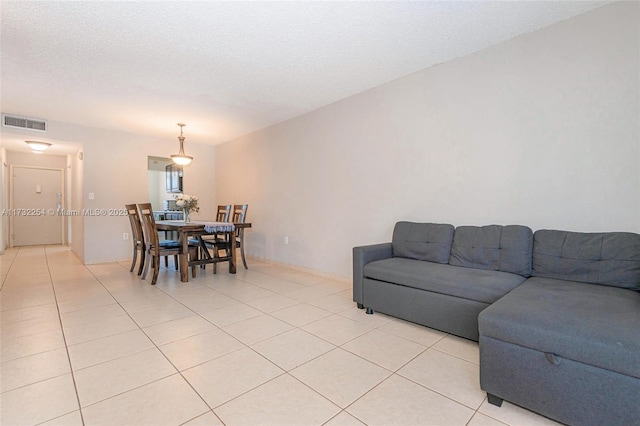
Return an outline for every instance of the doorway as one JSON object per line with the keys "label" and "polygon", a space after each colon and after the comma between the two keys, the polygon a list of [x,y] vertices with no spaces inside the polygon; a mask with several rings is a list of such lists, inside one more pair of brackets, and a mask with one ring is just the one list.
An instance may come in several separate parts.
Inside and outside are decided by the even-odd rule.
{"label": "doorway", "polygon": [[182,194],[183,171],[182,166],[178,166],[169,158],[156,157],[148,156],[148,189],[149,201],[152,205],[154,211],[163,211],[167,210],[167,200],[174,200],[176,195]]}
{"label": "doorway", "polygon": [[11,188],[10,209],[10,246],[20,246],[50,244],[63,244],[63,219],[62,210],[64,195],[64,179],[63,170],[59,169],[31,166],[16,166],[10,165],[10,184]]}

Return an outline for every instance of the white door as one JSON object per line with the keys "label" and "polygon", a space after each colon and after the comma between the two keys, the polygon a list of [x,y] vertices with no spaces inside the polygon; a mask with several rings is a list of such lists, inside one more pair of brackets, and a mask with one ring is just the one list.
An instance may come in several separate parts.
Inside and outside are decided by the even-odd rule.
{"label": "white door", "polygon": [[57,214],[62,205],[62,170],[14,166],[12,177],[12,236],[13,246],[18,246],[48,244],[62,244],[62,217]]}

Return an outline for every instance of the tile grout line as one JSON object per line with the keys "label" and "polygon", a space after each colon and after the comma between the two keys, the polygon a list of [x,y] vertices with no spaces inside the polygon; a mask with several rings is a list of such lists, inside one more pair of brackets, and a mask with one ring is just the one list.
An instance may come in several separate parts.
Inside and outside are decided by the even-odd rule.
{"label": "tile grout line", "polygon": [[[158,349],[176,369],[183,378],[205,403],[210,409],[213,414],[225,425],[224,421],[215,413],[215,409],[236,399],[260,387],[288,373],[288,372],[256,350],[229,333],[221,327],[218,326],[174,297],[159,287],[157,289],[185,307],[198,316],[211,324],[219,330],[238,342],[244,347],[221,356],[190,367],[183,371],[186,371],[214,360],[245,349],[249,349],[282,371],[282,374],[279,374],[271,379],[254,387],[215,407],[211,407],[187,379],[183,376],[181,371],[169,360],[158,346]],[[247,303],[234,298],[224,293],[220,293],[242,304],[249,306]],[[271,337],[272,338],[292,330],[288,330]],[[253,284],[238,278],[241,281],[253,285]],[[217,291],[205,285],[203,286],[212,290],[213,291]],[[187,338],[176,340],[170,343],[186,339]],[[268,315],[268,313],[263,313],[264,315]],[[197,334],[205,334],[206,332]],[[253,344],[260,343],[261,342],[256,342]],[[192,335],[186,338],[193,337]]]}
{"label": "tile grout line", "polygon": [[[183,303],[178,299],[174,298],[171,294],[165,292],[162,288],[158,287],[156,288],[169,297],[184,306],[198,316],[202,318],[213,325],[218,329],[237,341],[245,347],[242,348],[224,355],[223,356],[229,355],[231,353],[237,352],[244,349],[248,349],[252,351],[282,371],[282,373],[270,379],[263,383],[259,384],[227,401],[214,407],[210,407],[208,403],[205,400],[205,404],[210,408],[212,412],[216,417],[222,421],[217,415],[214,410],[219,407],[228,403],[258,388],[282,376],[287,375],[291,377],[295,380],[301,383],[315,393],[319,395],[326,400],[335,405],[342,411],[344,411],[343,409],[325,396],[321,394],[317,391],[305,383],[301,381],[294,376],[290,374],[290,371],[284,369],[255,349],[250,345],[246,344],[229,333],[221,327],[219,327],[206,318]],[[294,327],[290,330],[287,330],[265,339],[252,343],[256,344],[261,342],[281,335],[293,330],[297,329],[314,336],[334,346],[331,350],[317,356],[310,360],[308,360],[304,363],[293,368],[297,368],[335,349],[339,348],[339,346],[327,341],[304,330],[299,327],[281,320],[273,316],[266,312],[263,312],[263,314],[283,322]],[[181,371],[168,359],[162,350],[158,347],[160,351],[174,367],[194,391],[204,401],[204,399],[199,393],[183,375]],[[220,293],[242,304],[249,306],[247,302],[239,300],[228,295],[224,293]],[[185,369],[185,371],[207,363],[213,360],[209,360],[194,366]],[[236,278],[239,280],[248,284],[263,288],[253,283],[246,281],[241,278]],[[217,291],[205,285],[203,287],[209,288],[213,291]],[[271,275],[263,273],[264,275],[271,276]],[[179,339],[175,341],[185,340],[183,339]],[[301,302],[298,304],[307,303],[305,302]],[[199,333],[204,335],[206,333]],[[279,277],[275,278],[283,279]],[[200,417],[202,414],[196,417]],[[151,341],[153,342],[155,346],[155,342]],[[279,293],[275,293],[279,295]]]}
{"label": "tile grout line", "polygon": [[[1,393],[11,392],[23,388],[55,378],[61,377],[69,373],[63,373],[58,375],[35,381],[35,382],[22,385],[13,389],[7,390],[2,390]],[[3,362],[11,362],[37,355],[56,351],[63,348],[61,347],[40,352],[33,354],[29,354],[17,357]],[[34,336],[43,332],[39,331],[34,333],[21,336],[17,337],[17,338]],[[25,308],[14,308],[1,312],[10,312],[10,311],[23,309]],[[41,306],[46,306],[52,303],[44,303],[41,305],[31,305],[36,307]],[[10,268],[11,269],[16,256],[14,256],[11,261]],[[30,319],[24,320],[14,321],[14,323],[32,320]],[[21,248],[17,248],[16,251],[19,252]],[[0,332],[2,328],[0,321]],[[58,320],[59,318],[59,312],[58,314]],[[70,414],[66,413],[62,415]],[[35,319],[40,319],[38,318],[32,318]]]}
{"label": "tile grout line", "polygon": [[79,397],[77,384],[73,368],[70,357],[69,350],[69,346],[68,346],[62,319],[54,282],[49,263],[48,253],[46,247],[48,246],[43,246],[47,268],[53,292],[59,322],[68,362],[69,364],[70,372],[73,383],[81,421],[84,426],[85,422]]}
{"label": "tile grout line", "polygon": [[[384,326],[385,323],[375,327],[361,335],[357,336],[350,340],[340,345],[333,345],[337,346],[324,354],[339,348],[363,360],[381,368],[389,372],[390,374],[370,389],[344,408],[340,407],[342,411],[364,423],[365,422],[347,411],[347,408],[351,406],[378,387],[390,378],[396,376],[407,380],[425,389],[435,393],[451,401],[474,411],[467,423],[471,421],[486,398],[486,396],[478,407],[474,409],[439,392],[402,375],[399,374],[398,371],[429,350],[433,349],[446,355],[453,356],[444,352],[435,349],[435,345],[447,337],[449,334],[444,334],[430,345],[426,346],[405,337],[390,333],[395,336],[424,346],[423,350],[407,361],[395,370],[391,370],[372,361],[367,359],[360,355],[352,352],[342,346],[355,340],[367,334]],[[322,354],[294,368],[297,368],[310,362],[314,359],[319,358]],[[464,361],[471,362],[455,356],[454,357]],[[302,382],[305,386],[309,387],[306,383]],[[300,381],[296,377],[292,375],[296,380]],[[335,417],[341,413],[337,413]]]}
{"label": "tile grout line", "polygon": [[[414,359],[431,348],[440,341],[446,337],[446,335],[443,335],[437,340],[429,346],[425,346],[425,349],[415,356],[410,360],[408,361],[395,371],[392,371],[384,367],[380,366],[378,366],[386,370],[390,373],[387,377],[371,389],[364,394],[359,397],[356,401],[358,400],[368,393],[372,390],[379,386],[379,385],[390,377],[391,377],[396,374],[396,372]],[[283,370],[283,374],[281,374],[273,378],[266,382],[252,388],[252,389],[248,390],[245,392],[220,405],[223,405],[261,386],[272,381],[279,377],[280,377],[285,374],[286,374],[292,377],[296,380],[315,392],[322,396],[325,399],[327,399],[324,395],[320,394],[312,388],[311,388],[306,384],[304,382],[300,382],[298,379],[291,375],[289,371],[287,371]],[[383,326],[385,324],[380,324],[382,325],[377,326],[366,332],[361,335],[357,336],[352,339],[351,339],[341,345],[336,345],[333,343],[327,341],[317,336],[315,337],[317,337],[324,341],[333,345],[335,347],[331,350],[335,350],[336,348],[340,348],[350,353],[351,353],[361,359],[368,362],[372,362],[362,357],[357,354],[354,354],[346,349],[342,348],[342,345],[343,345],[352,341],[370,332]],[[204,319],[219,329],[227,334],[229,334],[223,329],[212,323],[208,320],[200,315],[199,313],[194,311],[178,299],[177,299],[170,294],[166,292],[162,289],[158,287],[158,291],[159,290],[166,295],[192,312],[197,316],[198,316]],[[234,337],[235,336],[229,335],[233,338],[238,341],[246,348],[250,349],[270,362],[273,363],[272,361],[265,357],[254,349],[249,345],[248,345]],[[141,330],[151,341],[158,350],[166,357],[162,351],[154,341],[149,337],[148,336],[140,326],[133,318],[131,318]],[[435,391],[420,384],[415,382],[412,380],[405,378],[406,379],[422,387],[424,387],[429,390],[439,394],[440,395],[459,404],[460,404],[460,403],[450,398]],[[172,362],[167,358],[167,359],[174,367],[183,378],[182,374]],[[230,297],[239,302],[246,305],[247,303],[241,300],[239,300],[227,295],[227,297]],[[298,329],[303,331],[304,332],[309,333],[300,327],[291,325],[295,328],[292,329]],[[345,411],[348,406],[344,408],[337,406],[341,411],[339,412]],[[288,330],[284,332],[271,337],[272,338],[285,333],[292,330]],[[263,314],[268,315],[273,318],[278,319],[269,313],[265,313]],[[125,312],[130,316],[129,312],[120,305]],[[300,365],[303,365],[313,360],[309,360],[304,363]],[[195,392],[202,398],[196,390],[194,389]],[[213,408],[210,407],[211,411],[215,414],[215,412],[213,412]],[[340,314],[339,313],[333,313],[331,314],[338,315]],[[333,404],[336,405],[331,400],[327,400],[329,401]],[[249,284],[253,285],[257,285],[256,284],[250,283],[249,281]],[[279,368],[282,369],[281,367],[277,366],[277,364],[273,364],[275,365]],[[351,406],[354,402],[355,404],[355,401],[348,405]],[[404,378],[405,377],[398,374],[397,375]],[[315,360],[317,358],[322,355],[320,355],[318,357],[314,357]],[[98,279],[103,286],[104,284]],[[184,339],[179,339],[175,341],[183,340]],[[240,279],[241,281],[245,282],[247,282],[241,279]],[[373,363],[374,365],[378,365],[379,364]],[[205,400],[205,404],[209,407],[209,405],[207,405]],[[397,336],[403,338],[405,337],[399,336]],[[299,366],[294,367],[297,368],[301,366]],[[307,303],[305,302],[299,302],[302,303]],[[209,287],[205,285],[204,287]],[[200,333],[198,334],[202,334],[204,333]],[[189,382],[185,379],[185,381]],[[411,341],[410,339],[407,340]],[[462,405],[464,406],[464,404],[461,404]],[[347,414],[351,415],[350,413]],[[107,291],[109,291],[108,288]],[[188,336],[191,337],[193,336]],[[258,343],[260,342],[255,342]],[[192,368],[194,367],[189,367]],[[337,415],[340,413],[336,414]]]}
{"label": "tile grout line", "polygon": [[[363,360],[371,363],[392,373],[379,383],[359,397],[345,408],[337,406],[342,410],[324,423],[326,423],[337,416],[342,412],[344,412],[360,421],[363,421],[347,411],[347,408],[352,405],[391,377],[395,375],[401,378],[403,378],[419,386],[437,394],[451,401],[469,409],[473,410],[473,413],[466,424],[468,425],[479,411],[479,410],[486,399],[486,395],[477,408],[474,409],[458,401],[451,398],[450,397],[399,374],[397,372],[421,355],[431,349],[446,355],[451,356],[460,360],[468,362],[472,364],[478,365],[478,364],[455,355],[436,349],[435,345],[447,337],[449,334],[445,334],[439,338],[429,346],[425,346],[425,349],[413,357],[398,368],[393,371],[348,350],[342,347],[342,346],[355,340],[369,333],[374,330],[377,330],[385,325],[386,323],[379,325],[364,333],[349,340],[341,345],[337,345],[311,333],[298,326],[294,326],[295,328],[312,335],[322,340],[335,346],[334,348],[329,351],[317,356],[294,368],[294,369],[306,364],[321,356],[338,348],[342,349],[353,355],[358,357]],[[294,376],[290,374],[290,371],[286,371],[286,373],[324,398],[327,399],[305,383],[300,381]],[[418,344],[422,344],[411,339],[407,339],[406,337],[391,333],[396,336]],[[343,311],[337,312],[331,312],[332,314],[342,316],[339,314],[348,310],[347,308]],[[282,277],[265,273],[265,275],[271,276],[276,278],[283,279]],[[265,288],[259,285],[240,279],[243,281],[262,288]],[[330,293],[332,296],[341,292]],[[298,304],[304,303],[308,304],[308,301],[303,301]],[[249,303],[237,300],[241,303],[247,304]],[[278,319],[269,313],[266,314]],[[314,320],[308,324],[315,322]],[[329,401],[335,405],[330,399]],[[298,283],[296,282],[291,280],[291,282]],[[352,319],[347,317],[343,318]],[[281,294],[277,293],[277,294],[282,296]],[[322,319],[316,320],[321,321]]]}
{"label": "tile grout line", "polygon": [[[7,280],[14,263],[17,252],[15,256],[11,259],[11,263],[9,264],[9,268],[3,278],[1,283],[0,284],[0,291],[2,291]],[[1,256],[6,256],[6,254],[2,254]]]}
{"label": "tile grout line", "polygon": [[[177,374],[181,377],[196,394],[205,405],[213,414],[217,416],[213,410],[202,396],[184,376],[181,372],[160,348],[156,342],[152,339],[131,315],[113,295],[109,289],[104,284],[100,278],[94,274],[94,272],[87,268],[89,271],[115,300],[118,305],[134,323],[138,328],[147,338],[151,343],[167,361],[171,366],[175,369],[176,373],[157,379],[153,381],[122,392],[116,395],[113,395],[101,401],[94,403],[96,404],[114,397],[148,385],[159,381]],[[199,316],[197,313],[172,297],[172,296],[162,291],[160,288],[156,287],[157,290],[165,294],[184,306],[192,312]],[[117,262],[114,263],[126,270],[124,266]],[[206,414],[206,412],[194,417],[196,418]]]}
{"label": "tile grout line", "polygon": [[[222,403],[212,408],[205,400],[205,403],[211,410],[214,415],[224,424],[224,421],[215,413],[215,409],[232,401],[280,377],[287,375],[299,381],[298,379],[291,375],[288,371],[284,369],[255,349],[250,345],[243,342],[236,337],[232,335],[221,327],[218,326],[203,316],[199,313],[193,310],[179,300],[175,298],[170,294],[166,292],[161,288],[157,288],[162,292],[187,308],[206,321],[210,323],[218,329],[232,338],[241,344],[243,348],[237,350],[221,356],[190,367],[184,370],[185,371],[199,366],[232,353],[234,353],[244,349],[248,349],[264,359],[282,371],[282,373],[262,383],[257,385],[238,395],[234,397],[229,400]],[[294,327],[293,329],[284,331],[268,338],[252,343],[256,344],[268,339],[276,337],[286,333],[295,329],[299,329],[299,327],[293,325],[274,317],[269,313],[261,311],[258,309],[263,315],[267,315],[273,318],[283,322]],[[250,306],[247,302],[234,298],[234,297],[222,292],[219,292],[222,294],[238,302],[238,303]],[[200,397],[204,400],[204,399],[199,393],[183,375],[184,379]],[[237,278],[238,280],[248,284],[262,288],[253,283],[246,281],[241,278]],[[332,403],[334,403],[328,399],[311,388],[307,385],[303,383],[306,386],[310,388],[313,392],[318,393],[322,397]],[[208,288],[214,291],[218,291],[205,284],[202,286]],[[262,273],[265,275],[270,276],[272,275]],[[183,339],[179,339],[175,341],[185,340]],[[178,369],[177,368],[174,364],[174,368]],[[181,375],[183,374],[178,370]],[[204,332],[199,334],[205,334]],[[162,352],[160,348],[158,349]]]}
{"label": "tile grout line", "polygon": [[[172,294],[159,287],[155,287],[161,293],[193,313],[195,317],[199,317],[209,323],[213,325],[216,329],[221,331],[240,343],[243,349],[248,348],[269,362],[273,364],[283,372],[261,384],[255,386],[243,393],[217,406],[217,408],[250,392],[285,375],[287,375],[330,402],[339,408],[339,412],[321,424],[329,422],[344,412],[347,415],[352,416],[360,421],[362,421],[347,411],[347,409],[378,387],[390,378],[394,376],[399,377],[437,394],[464,407],[471,409],[472,408],[448,396],[443,394],[398,373],[399,371],[418,357],[431,349],[438,352],[473,364],[477,364],[464,358],[446,352],[435,347],[440,342],[446,338],[448,334],[442,336],[429,346],[425,346],[423,350],[418,354],[414,356],[399,367],[393,371],[346,349],[343,346],[373,331],[384,327],[388,322],[374,326],[369,330],[364,333],[353,338],[339,345],[330,342],[314,334],[307,331],[301,328],[311,323],[309,323],[298,326],[286,322],[272,315],[272,313],[287,309],[287,307],[281,308],[271,312],[265,312],[255,308],[263,314],[284,322],[294,327],[270,337],[261,340],[250,345],[239,340],[222,328],[213,323],[198,312],[189,307],[192,305],[187,301],[183,302]],[[291,371],[308,363],[337,348],[340,348],[349,353],[363,360],[371,363],[392,373],[343,408],[332,401],[291,374]],[[252,345],[284,334],[294,330],[298,330],[311,335],[332,345],[332,349],[292,368],[286,370],[253,348]],[[57,297],[63,295],[56,292],[56,287],[53,276],[59,272],[57,267],[51,267],[58,263],[53,263],[55,253],[51,251],[47,251],[45,245],[44,249],[45,259],[50,284],[53,290],[54,301],[58,318],[58,322],[61,330],[71,374],[74,384],[75,391],[78,402],[80,418],[83,425],[85,424],[82,407],[80,405],[78,390],[75,378],[74,371],[70,358],[69,346],[67,343],[67,337],[64,331],[60,304]],[[182,373],[163,352],[159,344],[153,341],[145,331],[133,318],[127,309],[125,309],[119,300],[115,298],[114,294],[105,284],[102,279],[97,277],[95,273],[85,265],[82,265],[98,282],[107,292],[115,302],[133,322],[136,326],[149,340],[152,346],[159,350],[166,360],[174,367],[176,371],[189,385],[205,404],[216,418],[222,421],[215,412],[198,392],[182,374]],[[177,373],[173,373],[169,375],[147,383],[124,391],[117,394],[91,404],[86,407],[88,407],[131,391],[165,379]],[[478,414],[491,418],[503,424],[503,422],[493,418],[492,416],[482,413],[479,411],[486,400],[486,395],[479,406],[473,410],[473,413],[470,418],[465,424],[469,425]],[[7,272],[3,280],[1,289],[8,284],[12,284],[8,278],[10,269],[17,267],[14,263],[16,256],[14,256]],[[335,315],[358,322],[361,324],[368,325],[355,320],[346,316],[346,312],[351,309],[345,309],[339,312],[328,311],[330,314]],[[236,279],[247,284],[269,290],[268,286],[262,286],[246,280],[243,278],[237,277]],[[210,286],[211,282],[205,284],[206,281],[203,280],[196,285],[215,291],[218,291]],[[207,333],[207,330],[193,335],[178,339],[168,343],[176,342],[196,336]],[[252,306],[246,301],[236,299],[221,292],[220,293],[246,306]],[[208,410],[188,420],[181,424],[184,424],[208,414]],[[281,277],[258,271],[253,273],[260,274],[284,280],[289,281]],[[44,421],[47,422],[71,414],[73,411],[66,413]],[[416,341],[394,333],[387,332],[405,340],[417,343]],[[323,310],[324,308],[310,304],[310,301],[305,301],[295,300],[301,304],[309,304]],[[118,262],[112,264],[120,266],[124,271],[129,269]],[[209,360],[197,365],[189,367],[185,371],[212,360]],[[287,297],[280,293],[274,291],[274,295]],[[334,295],[340,293],[340,291],[331,294]],[[120,332],[113,335],[125,333],[125,332]],[[175,320],[168,320],[164,322],[170,322]],[[182,293],[174,293],[179,296]],[[260,278],[256,275],[255,279]],[[317,320],[321,322],[322,318]],[[131,333],[132,330],[126,331]],[[90,307],[84,309],[92,309]]]}
{"label": "tile grout line", "polygon": [[[222,421],[217,415],[214,410],[214,409],[219,407],[229,402],[234,400],[239,397],[258,388],[263,385],[272,381],[273,380],[286,374],[290,375],[288,371],[279,366],[249,345],[243,342],[206,318],[183,303],[181,300],[177,299],[170,294],[165,291],[160,287],[155,288],[192,312],[197,316],[203,319],[214,326],[217,329],[226,334],[241,344],[243,348],[233,351],[221,356],[213,359],[220,358],[239,351],[244,349],[248,349],[255,353],[282,371],[282,373],[275,377],[248,390],[224,403],[212,408],[209,405],[200,394],[187,379],[183,376],[182,371],[179,370],[164,353],[156,343],[151,339],[140,325],[131,317],[129,313],[125,308],[120,305],[145,335],[151,341],[167,360],[176,370],[181,376],[210,409],[215,416]],[[208,332],[203,332],[197,334],[180,339],[175,340],[166,344],[171,343],[186,339],[203,334],[205,334]],[[259,343],[270,338],[276,337],[292,330],[286,330],[281,333],[279,333],[266,339],[264,339],[252,344],[256,344]],[[242,304],[249,306],[246,302],[236,299],[224,293],[220,293]],[[184,370],[185,371],[196,367],[204,364],[213,360],[212,359],[190,367]],[[237,279],[241,281],[251,285],[257,285],[252,283],[242,280],[242,277]],[[262,314],[267,315],[280,321],[283,321],[272,316],[265,312]],[[209,288],[213,291],[217,291],[205,285],[203,287]],[[201,417],[204,413],[194,418]],[[300,328],[292,325],[294,328],[292,329]],[[324,395],[323,398],[328,399]],[[98,279],[101,284],[103,283]],[[109,291],[106,287],[104,288]],[[169,320],[168,322],[173,321]],[[314,392],[318,392],[314,390]],[[282,322],[286,323],[285,321]]]}
{"label": "tile grout line", "polygon": [[[396,372],[379,365],[357,354],[351,352],[346,349],[342,348],[343,345],[359,338],[368,333],[385,325],[385,323],[372,328],[364,333],[349,340],[339,345],[336,344],[305,330],[300,326],[296,326],[280,319],[272,315],[268,312],[262,312],[266,315],[290,325],[295,328],[283,332],[262,340],[261,340],[252,344],[256,344],[281,335],[296,329],[311,335],[327,343],[331,344],[334,347],[328,351],[318,355],[289,370],[285,370],[281,367],[253,348],[231,335],[230,336],[240,342],[246,348],[250,349],[272,364],[284,371],[284,373],[277,376],[244,392],[241,394],[213,408],[212,411],[217,408],[234,400],[284,375],[285,374],[291,377],[340,409],[338,413],[330,419],[327,420],[327,422],[344,411],[351,416],[364,423],[362,420],[354,416],[350,413],[346,412],[346,408],[357,401],[372,390],[376,388],[385,381],[397,373]],[[367,362],[369,362],[391,373],[387,376],[379,383],[359,397],[345,408],[343,408],[291,374],[291,371],[309,363],[318,358],[339,348]],[[398,370],[421,354],[425,352],[447,336],[445,333],[443,336],[442,336],[429,346],[425,346],[423,351],[422,351],[406,363],[401,366]],[[350,309],[350,308],[337,312],[326,311],[331,314],[328,316],[336,315],[349,320],[362,324],[359,322],[347,317],[342,316],[339,314]],[[164,292],[161,288],[157,288],[161,291],[184,306],[191,310],[179,300],[174,298],[171,294]],[[221,293],[243,304],[250,306],[247,302],[233,298],[225,293]],[[261,288],[265,288],[253,283],[246,281],[241,278],[237,278],[241,281]],[[307,301],[301,301],[294,299],[301,304],[308,304]],[[404,336],[395,336],[414,342],[410,339],[406,339]],[[448,397],[440,395],[459,404],[459,402],[455,401]],[[322,320],[322,318],[315,321],[305,324],[306,325]],[[219,329],[228,334],[223,328],[219,327]],[[201,365],[211,361],[209,360],[198,365]],[[330,294],[333,295],[340,293],[341,291]],[[197,315],[201,316],[198,312],[192,311]],[[416,384],[424,388],[424,386],[414,382]],[[204,287],[210,288],[206,283]],[[278,295],[283,296],[281,293],[275,293]],[[283,278],[275,276],[281,280]],[[194,368],[198,366],[193,366],[189,368]],[[432,389],[426,388],[431,391],[434,391]],[[274,276],[267,274],[263,274],[269,276]],[[287,308],[283,308],[279,310],[286,309]],[[182,340],[181,338],[176,341]],[[203,318],[208,321],[206,318],[202,317]],[[218,326],[212,323],[216,327]]]}
{"label": "tile grout line", "polygon": [[[388,369],[355,353],[348,351],[348,349],[342,348],[342,345],[338,347],[358,357],[390,372],[390,374],[370,389],[361,395],[352,402],[342,409],[342,411],[360,421],[366,425],[364,421],[346,410],[364,397],[385,382],[394,375],[403,378],[405,377],[397,374],[399,370],[408,364],[427,351],[446,336],[446,335],[439,339],[430,346],[425,346],[424,350],[423,350],[394,371]],[[386,324],[386,323],[374,328],[365,334],[366,334],[381,327]],[[348,343],[364,335],[364,334],[344,343]],[[425,386],[414,382],[416,384],[422,387]],[[400,337],[404,339],[404,337],[395,335],[396,337]],[[412,340],[406,339],[406,340],[414,342]],[[425,388],[430,390],[429,388]]]}
{"label": "tile grout line", "polygon": [[[382,324],[369,330],[366,332],[349,340],[341,345],[338,345],[303,329],[302,326],[296,326],[271,315],[269,312],[264,312],[264,314],[284,322],[294,327],[293,329],[282,332],[263,340],[253,343],[254,345],[294,330],[298,330],[315,337],[333,346],[331,349],[308,360],[303,363],[288,370],[287,371],[250,346],[240,341],[245,347],[251,349],[266,360],[285,372],[261,384],[254,386],[254,387],[215,407],[217,408],[230,402],[280,377],[287,375],[303,385],[326,400],[337,407],[340,411],[335,415],[323,423],[323,425],[330,421],[341,413],[344,412],[365,424],[362,420],[345,411],[347,407],[354,403],[370,391],[378,386],[392,376],[395,372],[383,367],[345,349],[341,346],[352,341],[384,325]],[[359,397],[345,408],[343,408],[307,384],[290,373],[292,371],[309,363],[325,355],[330,352],[334,351],[337,349],[341,349],[365,361],[372,363],[372,364],[384,369],[390,373],[390,374],[374,387]],[[328,311],[330,315],[337,315],[349,309],[346,309],[337,313]],[[429,346],[419,353],[421,354],[430,348],[431,346]],[[445,335],[432,344],[432,346],[443,338],[447,336]],[[321,321],[322,318],[303,325],[307,325],[317,321]],[[241,303],[250,306],[247,302],[237,300]],[[283,308],[272,312],[276,312],[288,308]],[[309,304],[306,302],[301,302],[297,304]],[[210,361],[207,361],[198,365],[201,365]],[[346,317],[342,317],[346,319],[351,319]],[[252,283],[248,284],[257,285]],[[275,293],[281,296],[281,294]],[[331,294],[337,294],[336,292]]]}

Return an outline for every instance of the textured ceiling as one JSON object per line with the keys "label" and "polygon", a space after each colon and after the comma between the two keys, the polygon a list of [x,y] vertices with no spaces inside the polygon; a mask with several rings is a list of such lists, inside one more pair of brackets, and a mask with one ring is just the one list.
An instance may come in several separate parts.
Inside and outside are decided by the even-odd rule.
{"label": "textured ceiling", "polygon": [[1,80],[2,112],[93,127],[109,128],[174,140],[179,132],[176,122],[186,122],[185,135],[190,142],[217,144],[233,139],[439,63],[459,57],[599,7],[609,2],[568,1],[460,2],[456,1],[326,2],[41,2],[1,1]]}

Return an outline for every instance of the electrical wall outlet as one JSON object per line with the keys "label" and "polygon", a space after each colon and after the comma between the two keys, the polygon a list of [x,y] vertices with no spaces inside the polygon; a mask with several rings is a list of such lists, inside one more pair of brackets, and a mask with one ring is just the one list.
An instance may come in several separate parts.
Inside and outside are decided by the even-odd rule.
{"label": "electrical wall outlet", "polygon": [[128,240],[129,238],[129,234],[127,233],[123,233],[123,240]]}

